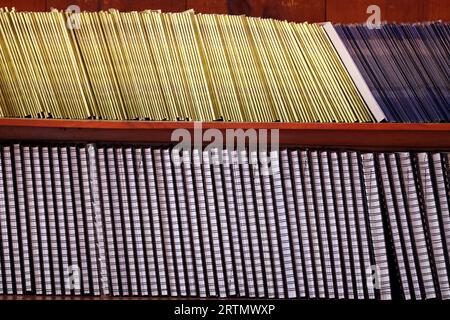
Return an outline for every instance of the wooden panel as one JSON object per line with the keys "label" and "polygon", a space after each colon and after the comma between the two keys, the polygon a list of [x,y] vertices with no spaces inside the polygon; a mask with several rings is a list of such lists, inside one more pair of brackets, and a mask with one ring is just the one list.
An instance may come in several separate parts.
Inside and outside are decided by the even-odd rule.
{"label": "wooden panel", "polygon": [[128,9],[133,10],[140,11],[148,9],[154,9],[152,10],[160,9],[165,12],[177,12],[186,10],[186,0],[138,0],[140,1],[133,0],[129,0]]}
{"label": "wooden panel", "polygon": [[[203,130],[214,128],[223,132],[227,129],[279,129],[280,137],[280,144],[284,146],[365,150],[434,150],[445,151],[450,150],[450,124],[320,124],[282,123],[235,123],[209,122],[202,125]],[[14,119],[0,119],[0,140],[9,141],[50,141],[83,142],[93,141],[116,143],[148,143],[165,144],[170,143],[173,130],[183,128],[193,133],[194,127],[194,122],[149,122],[127,121],[84,121],[62,120]]]}
{"label": "wooden panel", "polygon": [[325,17],[326,0],[282,0],[278,1],[262,0],[247,0],[243,1],[239,0],[228,0],[229,14],[245,14],[251,16],[280,19],[285,20],[299,22],[307,21],[312,22],[325,22]]}
{"label": "wooden panel", "polygon": [[450,21],[450,0],[427,0],[429,1],[425,1],[424,10],[424,20],[434,21],[437,20]]}
{"label": "wooden panel", "polygon": [[379,5],[383,13],[385,6],[385,0],[327,0],[326,15],[326,20],[335,23],[361,23],[367,21],[369,16],[366,12],[369,5]]}
{"label": "wooden panel", "polygon": [[413,1],[409,0],[396,0],[394,1],[390,0],[386,0],[386,5],[384,9],[381,13],[382,19],[391,22],[416,22],[424,20],[424,2],[429,0],[417,0]]}
{"label": "wooden panel", "polygon": [[100,9],[105,10],[112,9],[116,9],[122,11],[128,11],[130,8],[130,1],[128,0],[100,0]]}
{"label": "wooden panel", "polygon": [[[76,304],[73,304],[74,308],[77,308],[76,301],[86,301],[90,304],[99,301],[103,302],[104,301],[131,301],[131,304],[135,304],[142,301],[145,311],[149,310],[148,302],[156,303],[156,305],[166,303],[164,302],[174,303],[174,305],[180,304],[187,300],[194,302],[197,301],[205,301],[212,304],[213,303],[217,304],[219,300],[223,304],[226,300],[221,300],[215,297],[193,298],[178,298],[163,296],[158,297],[154,296],[115,296],[107,295],[91,296],[87,295],[83,296],[69,295],[0,295],[0,299],[1,303],[19,301],[38,301],[40,302],[34,306],[45,306],[39,303],[51,302],[56,302],[56,304],[60,301],[72,301]],[[300,305],[302,303],[307,304],[309,300],[289,300]],[[237,303],[237,301],[247,301],[243,298],[235,298],[227,301],[233,301]],[[180,319],[196,319],[196,317],[185,317],[187,318],[180,317]],[[113,304],[117,306],[120,308],[120,304]],[[13,302],[10,306],[14,306]],[[274,300],[275,301],[281,301],[279,300]],[[4,309],[2,309],[3,313]]]}
{"label": "wooden panel", "polygon": [[207,13],[223,13],[240,14],[289,20],[299,22],[303,21],[316,22],[329,21],[337,23],[346,23],[365,22],[369,16],[366,12],[368,6],[374,4],[379,5],[382,11],[382,20],[392,22],[410,22],[439,20],[450,21],[450,0],[321,0],[281,0],[277,1],[265,0],[130,0],[32,0],[28,1],[10,0],[0,0],[0,7],[14,7],[18,10],[35,11],[45,11],[51,8],[65,9],[72,4],[79,5],[82,10],[91,11],[113,8],[126,11],[131,10],[160,9],[164,11],[181,11],[191,8],[198,12]]}
{"label": "wooden panel", "polygon": [[185,10],[185,0],[138,0],[140,1],[132,0],[75,0],[47,0],[47,4],[48,8],[53,7],[60,9],[64,9],[71,4],[76,4],[80,6],[81,10],[90,11],[106,10],[112,8],[124,11],[130,11],[135,10],[140,11],[148,9],[160,9],[164,11],[181,11]]}
{"label": "wooden panel", "polygon": [[227,0],[187,0],[186,3],[186,8],[189,9],[194,9],[196,13],[197,12],[202,13],[227,14],[228,12],[228,4]]}
{"label": "wooden panel", "polygon": [[98,11],[100,7],[99,4],[99,0],[47,0],[47,10],[50,10],[52,8],[63,10],[67,9],[68,6],[73,5],[77,5],[80,7],[81,11]]}
{"label": "wooden panel", "polygon": [[263,12],[263,17],[272,18],[297,22],[324,22],[326,18],[325,14],[326,0],[281,0],[278,2],[266,1],[266,3]]}
{"label": "wooden panel", "polygon": [[[25,301],[39,301],[43,303],[46,302],[73,301],[88,301],[89,303],[93,303],[97,301],[143,301],[141,302],[149,301],[153,301],[157,303],[161,303],[161,301],[175,301],[180,300],[180,304],[183,299],[181,299],[170,297],[163,297],[141,296],[122,296],[124,297],[116,296],[102,295],[98,296],[94,296],[58,295],[14,295],[0,295],[0,300],[3,304],[4,302]],[[189,298],[189,300],[196,301],[217,301],[217,298],[210,298]],[[148,306],[146,305],[146,310],[148,310]]]}
{"label": "wooden panel", "polygon": [[245,0],[240,1],[238,0],[227,0],[228,12],[230,14],[241,15],[239,14],[251,15],[251,7],[249,1]]}
{"label": "wooden panel", "polygon": [[19,11],[46,11],[46,0],[32,0],[30,1],[11,1],[14,5],[15,8]]}
{"label": "wooden panel", "polygon": [[6,7],[10,8],[14,7],[16,10],[21,11],[46,11],[46,0],[36,0],[24,1],[4,0],[0,0],[0,7]]}
{"label": "wooden panel", "polygon": [[417,0],[413,1],[409,0],[327,0],[327,6],[326,10],[327,14],[327,20],[336,23],[361,23],[366,22],[369,16],[367,13],[367,8],[371,5],[378,5],[381,10],[381,20],[391,22],[415,22],[424,20],[424,11],[423,13],[424,3],[429,0]]}
{"label": "wooden panel", "polygon": [[11,6],[11,2],[13,1],[9,0],[0,0],[0,7],[3,7],[1,8],[5,7],[10,8]]}

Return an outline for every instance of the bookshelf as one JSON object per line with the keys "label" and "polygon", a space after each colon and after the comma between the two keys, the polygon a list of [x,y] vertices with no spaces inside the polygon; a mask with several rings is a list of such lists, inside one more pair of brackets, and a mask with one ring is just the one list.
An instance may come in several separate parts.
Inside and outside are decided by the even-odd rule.
{"label": "bookshelf", "polygon": [[[202,130],[215,129],[224,132],[228,129],[276,129],[280,131],[280,143],[282,147],[368,151],[372,152],[383,151],[425,151],[450,152],[450,124],[378,123],[371,124],[359,123],[251,123],[222,122],[206,122],[202,124]],[[175,129],[184,129],[193,133],[195,122],[145,121],[107,121],[85,120],[31,119],[12,119],[0,118],[0,143],[8,144],[23,141],[34,143],[49,142],[72,143],[94,142],[109,144],[141,144],[164,145],[177,143],[170,138]],[[188,0],[179,2],[175,1],[135,1],[143,7],[133,7],[130,1],[115,1],[98,0],[94,1],[73,1],[81,5],[82,10],[95,11],[112,7],[124,10],[140,10],[151,7],[161,8],[165,11],[181,11],[191,7],[200,12],[230,13],[239,14],[246,13],[251,15],[285,19],[292,21],[330,21],[343,23],[363,22],[367,19],[366,8],[373,1],[357,0],[346,1],[304,0],[282,1],[282,5],[273,7],[264,1],[241,1],[249,7],[235,11],[229,8],[232,1],[221,0],[209,1]],[[399,10],[408,5],[406,0],[384,1],[376,1],[387,15],[385,19],[389,21],[422,21],[440,19],[449,20],[449,1],[416,1],[421,4],[409,10]],[[148,300],[178,300],[173,298],[90,296],[64,296],[0,295],[0,300],[124,300],[133,299]],[[73,2],[54,0],[30,1],[27,8],[16,6],[20,10],[46,11],[53,7],[64,9]],[[0,6],[5,5],[10,6],[12,1],[0,1]],[[342,10],[343,4],[353,10]]]}

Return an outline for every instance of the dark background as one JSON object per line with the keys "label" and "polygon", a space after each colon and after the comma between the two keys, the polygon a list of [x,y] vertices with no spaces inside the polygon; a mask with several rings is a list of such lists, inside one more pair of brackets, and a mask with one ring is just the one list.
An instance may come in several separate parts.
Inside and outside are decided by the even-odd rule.
{"label": "dark background", "polygon": [[353,23],[364,22],[368,19],[367,7],[373,3],[381,7],[382,21],[395,22],[412,22],[442,20],[450,22],[450,0],[30,0],[26,1],[10,0],[0,0],[0,7],[14,7],[18,10],[37,11],[47,11],[51,8],[66,9],[69,4],[78,4],[82,10],[95,11],[111,8],[115,8],[123,11],[153,9],[160,9],[167,12],[183,11],[192,8],[197,12],[208,13],[218,13],[241,14],[282,19],[299,22],[303,21],[314,22],[330,21],[334,23]]}

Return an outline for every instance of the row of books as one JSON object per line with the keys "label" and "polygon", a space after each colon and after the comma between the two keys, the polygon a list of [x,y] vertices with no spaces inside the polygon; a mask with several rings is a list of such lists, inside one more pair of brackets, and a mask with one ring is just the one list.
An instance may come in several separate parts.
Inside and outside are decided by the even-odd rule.
{"label": "row of books", "polygon": [[0,116],[83,119],[148,120],[334,122],[448,122],[450,118],[450,74],[449,23],[385,25],[373,30],[364,25],[298,24],[281,21],[240,16],[196,14],[192,11],[180,13],[163,13],[152,11],[122,13],[117,11],[69,14],[61,12],[34,13],[0,9]]}
{"label": "row of books", "polygon": [[340,25],[335,27],[363,76],[389,122],[450,122],[450,25],[446,23],[438,23],[416,24],[404,24],[400,25],[390,24],[383,25],[380,29],[369,30],[365,25]]}
{"label": "row of books", "polygon": [[74,145],[39,145],[15,144],[0,146],[0,294],[90,295],[181,297],[315,298],[330,299],[449,299],[450,200],[449,153],[370,153],[285,149],[267,155],[246,150],[194,150],[181,152],[177,149],[142,146]]}
{"label": "row of books", "polygon": [[305,24],[240,16],[195,14],[191,11],[180,13],[163,13],[151,11],[125,13],[116,11],[72,14],[55,11],[45,13],[19,12],[0,8],[0,117],[30,117],[84,119],[232,121],[347,122],[373,122],[377,117],[378,107],[368,102],[341,60],[323,25]]}
{"label": "row of books", "polygon": [[0,226],[1,238],[0,253],[1,259],[0,292],[4,294],[71,295],[69,294],[84,295],[100,294],[99,278],[100,274],[97,264],[99,254],[96,247],[99,242],[96,231],[92,203],[89,168],[86,147],[39,146],[26,146],[12,145],[1,147],[0,158],[1,163],[0,178]]}
{"label": "row of books", "polygon": [[385,196],[384,200],[387,210],[387,218],[394,245],[394,253],[399,269],[402,295],[407,299],[426,299],[435,298],[450,299],[450,265],[449,260],[450,236],[450,209],[449,160],[448,155],[422,153],[414,155],[406,153],[383,155],[379,157],[380,177],[381,187]]}

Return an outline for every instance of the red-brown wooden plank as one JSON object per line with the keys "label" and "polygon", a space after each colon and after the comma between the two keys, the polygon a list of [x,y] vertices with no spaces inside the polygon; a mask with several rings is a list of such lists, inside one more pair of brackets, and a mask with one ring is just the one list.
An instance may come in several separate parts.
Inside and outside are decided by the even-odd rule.
{"label": "red-brown wooden plank", "polygon": [[382,20],[385,20],[389,22],[415,22],[422,21],[426,20],[424,16],[424,3],[429,0],[413,0],[415,1],[407,0],[398,0],[390,1],[386,0],[386,5],[384,11],[381,12]]}
{"label": "red-brown wooden plank", "polygon": [[0,8],[5,8],[3,7],[10,8],[11,6],[11,0],[0,0]]}
{"label": "red-brown wooden plank", "polygon": [[46,0],[31,0],[27,1],[9,1],[11,2],[11,6],[13,6],[19,11],[46,11]]}
{"label": "red-brown wooden plank", "polygon": [[129,11],[130,9],[130,3],[133,1],[125,0],[100,0],[100,9],[105,10],[112,9],[116,9],[122,11]]}
{"label": "red-brown wooden plank", "polygon": [[425,20],[433,21],[437,20],[450,21],[450,0],[426,0],[424,6],[424,14]]}
{"label": "red-brown wooden plank", "polygon": [[46,11],[46,0],[33,0],[27,1],[7,0],[0,0],[0,7],[14,8],[19,11]]}
{"label": "red-brown wooden plank", "polygon": [[439,20],[450,21],[450,0],[321,0],[282,0],[278,1],[264,0],[141,0],[32,0],[28,1],[10,0],[0,0],[0,7],[14,7],[18,10],[33,11],[45,11],[51,8],[65,9],[72,4],[79,5],[83,11],[96,11],[100,9],[116,8],[120,10],[132,10],[161,9],[165,11],[182,11],[193,7],[197,12],[210,13],[222,13],[241,14],[282,19],[293,21],[303,21],[318,22],[327,20],[337,23],[361,23],[366,21],[368,17],[366,11],[368,6],[374,4],[379,5],[382,11],[382,17],[383,21],[409,22]]}
{"label": "red-brown wooden plank", "polygon": [[247,0],[243,1],[239,0],[228,0],[229,12],[231,14],[243,14],[251,16],[270,18],[299,22],[307,21],[312,22],[321,22],[325,21],[326,0],[282,0],[278,1],[262,0]]}
{"label": "red-brown wooden plank", "polygon": [[100,9],[100,5],[99,0],[47,0],[47,10],[51,10],[49,9],[54,8],[61,10],[65,10],[71,5],[75,5],[79,6],[81,11],[97,11]]}
{"label": "red-brown wooden plank", "polygon": [[[139,296],[113,296],[105,295],[95,296],[58,295],[14,295],[0,295],[0,301],[106,301],[126,301],[130,300],[137,301],[175,301],[179,300],[180,302],[184,300],[183,298],[165,297]],[[217,301],[217,298],[213,297],[207,298],[189,298],[189,300],[196,301],[204,301],[206,300]],[[238,298],[234,298],[235,299],[239,300]]]}
{"label": "red-brown wooden plank", "polygon": [[228,12],[228,4],[227,0],[187,0],[186,3],[186,8],[189,9],[194,9],[196,13],[197,12],[202,13],[223,14],[227,14]]}
{"label": "red-brown wooden plank", "polygon": [[266,1],[265,7],[263,13],[263,17],[272,18],[297,22],[323,22],[327,19],[325,15],[326,1],[324,0],[281,0],[278,2]]}
{"label": "red-brown wooden plank", "polygon": [[366,22],[369,16],[367,13],[367,8],[371,5],[378,5],[381,10],[381,20],[389,22],[414,22],[426,20],[424,16],[424,4],[427,0],[354,0],[327,0],[326,15],[327,20],[336,23],[361,23]]}
{"label": "red-brown wooden plank", "polygon": [[[202,124],[204,130],[213,128],[223,132],[227,129],[280,129],[280,144],[286,146],[325,148],[343,148],[361,150],[450,150],[450,124],[330,124],[272,123],[232,123],[211,122]],[[116,142],[145,143],[171,143],[171,133],[176,129],[184,128],[192,133],[194,128],[194,122],[150,122],[128,121],[84,121],[62,120],[14,119],[0,119],[0,140],[7,141],[13,140],[82,142],[87,141]]]}
{"label": "red-brown wooden plank", "polygon": [[155,10],[159,9],[165,12],[178,12],[186,10],[186,0],[142,0],[138,1],[134,0],[130,0],[128,5],[128,9],[130,10],[143,11],[141,10],[151,9]]}
{"label": "red-brown wooden plank", "polygon": [[385,8],[385,0],[348,0],[344,1],[338,0],[327,0],[326,6],[326,20],[335,23],[361,23],[367,21],[369,16],[366,12],[369,5],[378,5],[381,9],[382,14]]}

